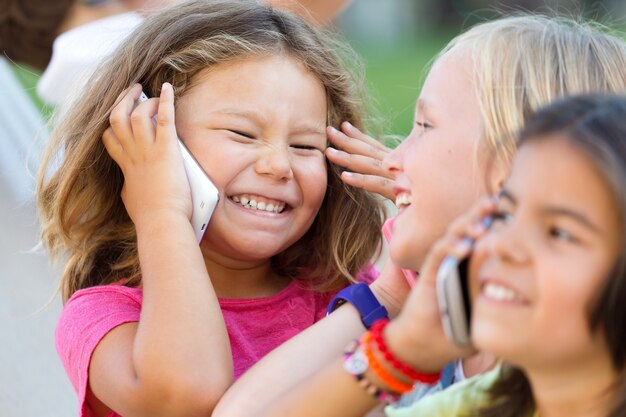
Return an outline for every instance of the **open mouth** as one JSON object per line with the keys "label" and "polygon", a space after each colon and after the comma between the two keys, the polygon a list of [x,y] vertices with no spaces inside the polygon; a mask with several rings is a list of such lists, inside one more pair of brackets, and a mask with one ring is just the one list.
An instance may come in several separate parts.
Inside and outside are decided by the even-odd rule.
{"label": "open mouth", "polygon": [[399,193],[396,197],[395,204],[396,205],[398,209],[400,209],[408,207],[412,203],[412,199],[410,194],[405,192],[401,192],[403,193]]}
{"label": "open mouth", "polygon": [[229,197],[230,200],[242,206],[247,209],[267,212],[279,214],[290,207],[284,202],[265,198],[261,196],[250,194],[241,194],[239,195],[234,195]]}

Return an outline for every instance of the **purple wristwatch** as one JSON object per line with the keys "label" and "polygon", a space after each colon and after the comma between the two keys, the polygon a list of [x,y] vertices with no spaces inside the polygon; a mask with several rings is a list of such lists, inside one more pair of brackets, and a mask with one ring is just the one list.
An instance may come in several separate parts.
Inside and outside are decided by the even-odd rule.
{"label": "purple wristwatch", "polygon": [[329,304],[327,310],[327,316],[343,304],[347,302],[352,304],[359,312],[361,317],[362,324],[369,330],[373,323],[382,318],[388,318],[388,313],[385,307],[381,305],[372,292],[368,285],[364,283],[357,283],[344,288],[335,295]]}

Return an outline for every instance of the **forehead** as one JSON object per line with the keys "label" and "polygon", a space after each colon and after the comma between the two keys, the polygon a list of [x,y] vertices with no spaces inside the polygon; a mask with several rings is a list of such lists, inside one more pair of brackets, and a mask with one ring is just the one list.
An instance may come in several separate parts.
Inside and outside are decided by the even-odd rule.
{"label": "forehead", "polygon": [[262,82],[270,82],[280,84],[291,81],[291,78],[284,80],[284,76],[294,76],[322,86],[322,82],[317,75],[307,68],[296,58],[289,55],[290,54],[281,54],[257,55],[251,55],[239,57],[213,65],[196,73],[190,80],[190,89],[204,82],[213,82],[217,84],[224,84],[232,81],[240,90],[246,90],[246,87]]}
{"label": "forehead", "polygon": [[600,226],[604,230],[620,231],[620,218],[612,188],[608,184],[603,174],[593,161],[580,147],[573,144],[568,138],[558,135],[553,135],[530,140],[521,146],[514,160],[510,176],[506,187],[518,197],[519,203],[537,206],[555,205],[567,207],[585,215]]}
{"label": "forehead", "polygon": [[326,95],[324,86],[319,78],[299,61],[291,56],[281,54],[268,56],[249,56],[218,64],[201,71],[191,79],[190,86],[182,97],[202,94],[208,96],[219,96],[219,100],[243,103],[250,101],[259,102],[283,102],[287,100],[299,102],[309,100],[326,102]]}
{"label": "forehead", "polygon": [[418,111],[435,112],[442,116],[456,119],[461,118],[463,123],[470,123],[474,125],[482,126],[482,117],[475,88],[473,73],[473,63],[469,49],[465,47],[455,47],[438,58],[429,72],[422,88],[418,102]]}

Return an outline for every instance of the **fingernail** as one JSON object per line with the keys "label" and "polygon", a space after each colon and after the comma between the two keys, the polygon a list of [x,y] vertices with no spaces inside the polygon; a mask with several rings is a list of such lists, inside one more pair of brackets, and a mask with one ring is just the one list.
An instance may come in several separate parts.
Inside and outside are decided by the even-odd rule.
{"label": "fingernail", "polygon": [[474,241],[470,238],[466,238],[459,242],[456,246],[456,250],[461,253],[469,251],[471,249],[473,242]]}
{"label": "fingernail", "polygon": [[328,147],[327,149],[330,153],[337,154],[338,152],[338,150],[332,147]]}
{"label": "fingernail", "polygon": [[350,178],[353,177],[353,173],[352,172],[344,171],[342,174],[342,176]]}
{"label": "fingernail", "polygon": [[335,127],[331,126],[329,126],[329,129],[332,134],[334,134],[338,133],[338,131]]}
{"label": "fingernail", "polygon": [[172,85],[167,82],[164,82],[162,85],[161,91],[162,89],[162,91],[166,90],[170,90],[169,89],[171,86]]}
{"label": "fingernail", "polygon": [[350,122],[346,121],[344,123],[344,127],[348,129],[354,129],[354,127]]}

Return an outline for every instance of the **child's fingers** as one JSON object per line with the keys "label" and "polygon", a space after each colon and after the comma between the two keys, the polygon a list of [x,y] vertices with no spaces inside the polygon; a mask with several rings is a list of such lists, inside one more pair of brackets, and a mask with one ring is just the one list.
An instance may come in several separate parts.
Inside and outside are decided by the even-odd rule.
{"label": "child's fingers", "polygon": [[102,141],[108,153],[115,162],[121,167],[122,165],[122,157],[124,153],[124,150],[122,145],[110,126],[104,132],[102,136]]}
{"label": "child's fingers", "polygon": [[327,135],[331,143],[336,147],[350,154],[353,154],[367,156],[374,159],[383,160],[390,151],[390,150],[375,140],[365,135],[366,139],[364,140],[360,138],[352,137],[332,127],[327,127]]}
{"label": "child's fingers", "polygon": [[155,98],[151,98],[137,105],[130,115],[130,120],[135,142],[138,147],[144,150],[150,149],[155,142],[155,133],[156,129],[153,118],[157,111],[159,101]]}
{"label": "child's fingers", "polygon": [[494,199],[485,198],[478,203],[467,213],[457,219],[449,228],[445,236],[438,240],[429,252],[420,273],[420,280],[424,279],[433,284],[436,280],[437,272],[441,263],[446,256],[454,256],[460,259],[469,255],[472,249],[472,241],[478,238],[486,232],[487,226],[483,221],[488,215],[492,213],[495,205]]}
{"label": "child's fingers", "polygon": [[349,122],[346,121],[341,124],[341,130],[349,136],[357,139],[372,146],[372,147],[380,149],[388,153],[389,149],[385,147],[382,143],[366,134],[362,133],[359,129],[355,127]]}
{"label": "child's fingers", "polygon": [[133,131],[130,119],[130,116],[135,106],[135,102],[138,98],[141,92],[141,86],[136,84],[125,90],[119,95],[115,105],[110,113],[109,120],[110,125],[118,140],[124,149],[132,149],[134,142],[134,138]]}
{"label": "child's fingers", "polygon": [[376,175],[367,175],[345,171],[342,173],[341,178],[344,183],[348,185],[362,189],[366,191],[376,193],[388,199],[393,201],[394,197],[393,188],[393,181],[384,177]]}
{"label": "child's fingers", "polygon": [[157,143],[166,143],[177,138],[175,123],[174,92],[171,83],[163,83],[158,105],[157,127],[156,138]]}
{"label": "child's fingers", "polygon": [[439,268],[446,256],[454,256],[461,259],[468,256],[471,251],[471,245],[469,241],[465,239],[459,240],[457,236],[448,235],[436,242],[431,248],[425,260],[423,267],[420,271],[420,276],[419,280],[429,285],[435,286]]}
{"label": "child's fingers", "polygon": [[331,147],[326,148],[326,155],[330,161],[350,171],[368,175],[375,175],[383,177],[388,177],[387,170],[384,169],[382,160],[366,156],[344,152]]}

